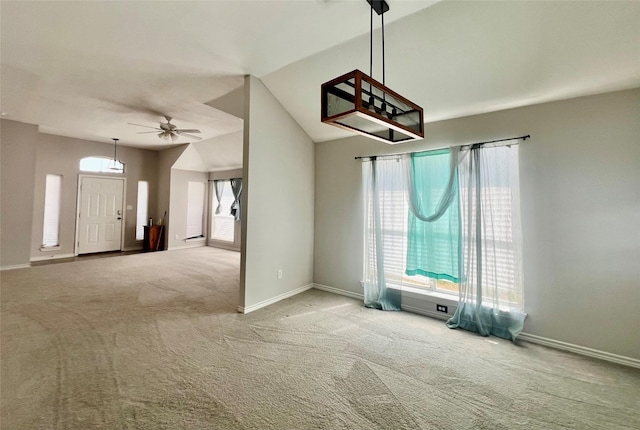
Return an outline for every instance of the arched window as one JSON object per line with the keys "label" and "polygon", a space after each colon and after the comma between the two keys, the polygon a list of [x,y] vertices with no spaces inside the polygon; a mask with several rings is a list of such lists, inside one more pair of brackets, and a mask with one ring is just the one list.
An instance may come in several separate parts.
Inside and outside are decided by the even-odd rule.
{"label": "arched window", "polygon": [[80,160],[80,170],[88,172],[112,173],[124,174],[124,164],[117,160],[111,158],[103,157],[87,157]]}

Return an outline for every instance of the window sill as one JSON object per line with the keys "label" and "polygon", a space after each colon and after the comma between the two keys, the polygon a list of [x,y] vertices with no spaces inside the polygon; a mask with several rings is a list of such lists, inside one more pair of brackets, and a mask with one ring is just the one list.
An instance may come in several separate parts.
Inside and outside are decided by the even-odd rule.
{"label": "window sill", "polygon": [[211,239],[209,240],[217,243],[228,244],[233,244],[235,243],[234,240],[226,240],[212,237]]}
{"label": "window sill", "polygon": [[[408,297],[425,300],[432,299],[437,299],[439,303],[452,306],[456,306],[458,302],[458,294],[449,294],[431,290],[427,290],[408,286],[389,283],[387,287],[391,289],[400,290],[402,294]],[[361,285],[364,289],[364,283],[362,280]]]}
{"label": "window sill", "polygon": [[62,250],[62,247],[58,245],[59,246],[47,247],[41,247],[38,249],[42,252],[53,252]]}
{"label": "window sill", "polygon": [[393,289],[400,290],[402,294],[412,298],[423,299],[428,299],[430,298],[437,299],[439,303],[442,302],[449,302],[442,304],[454,305],[454,306],[458,303],[458,299],[457,295],[444,293],[406,286],[391,284],[387,286]]}

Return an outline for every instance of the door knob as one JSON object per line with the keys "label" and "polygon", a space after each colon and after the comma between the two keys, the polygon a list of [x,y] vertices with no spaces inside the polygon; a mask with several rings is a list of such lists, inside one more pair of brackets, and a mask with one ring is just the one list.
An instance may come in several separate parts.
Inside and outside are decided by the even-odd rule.
{"label": "door knob", "polygon": [[122,217],[117,217],[117,220],[122,220]]}

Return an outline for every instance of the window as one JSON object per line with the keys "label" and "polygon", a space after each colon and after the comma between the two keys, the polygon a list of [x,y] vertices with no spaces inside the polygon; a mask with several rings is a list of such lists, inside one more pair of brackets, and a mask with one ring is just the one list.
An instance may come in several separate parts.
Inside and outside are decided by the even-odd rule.
{"label": "window", "polygon": [[[235,221],[234,217],[231,213],[231,207],[235,200],[229,180],[219,181],[214,182],[214,187],[223,188],[217,192],[221,194],[219,202],[214,188],[212,203],[211,232],[211,239],[229,242],[234,242],[235,226]],[[219,207],[220,212],[216,213]]]}
{"label": "window", "polygon": [[[403,286],[446,293],[458,294],[460,284],[442,279],[435,279],[420,275],[406,275],[407,246],[409,209],[403,182],[404,174],[400,169],[399,161],[393,160],[378,160],[380,168],[378,175],[378,192],[381,217],[381,231],[383,247],[384,269],[385,278],[389,287],[395,287],[399,288]],[[375,228],[373,224],[373,217],[367,217],[368,221],[367,230],[367,235],[375,235]],[[366,264],[373,266],[376,252],[372,249],[366,255],[369,260]],[[371,205],[374,199],[370,197],[368,201]],[[376,241],[368,241],[371,247]],[[374,210],[371,206],[368,210]]]}
{"label": "window", "polygon": [[87,157],[80,160],[80,171],[103,173],[116,173],[120,174],[124,173],[124,164],[119,161],[115,160],[111,158],[103,157]]}
{"label": "window", "polygon": [[205,184],[201,182],[196,182],[188,181],[187,206],[187,216],[186,239],[190,239],[204,237],[203,226],[204,209],[205,189]]}
{"label": "window", "polygon": [[[409,211],[406,180],[406,166],[400,158],[378,157],[375,177],[376,185],[367,187],[366,218],[365,280],[367,268],[376,267],[376,252],[382,251],[385,280],[390,288],[410,287],[458,295],[460,284],[437,273],[408,275],[410,265],[408,249],[415,233],[422,239],[430,234],[428,238],[438,251],[446,245],[451,233],[459,223],[462,229],[460,247],[465,273],[475,270],[478,264],[476,246],[489,250],[483,253],[483,286],[496,291],[498,307],[508,309],[522,302],[519,254],[519,213],[517,147],[483,148],[482,187],[478,198],[475,182],[470,181],[468,169],[461,169],[456,181],[457,194],[455,198],[459,205],[453,203],[439,220],[424,224],[424,230],[410,228],[417,218]],[[424,186],[421,190],[424,205],[435,206],[442,193],[441,184],[433,187],[434,195],[425,200]],[[478,199],[482,208],[481,240],[477,238],[475,225]],[[441,179],[420,177],[414,173],[411,177],[415,180],[445,183],[447,175],[443,172]],[[435,252],[428,257],[439,264],[439,259],[447,259],[448,255]],[[365,163],[365,178],[370,178],[372,166]],[[376,241],[376,222],[379,224],[381,242]],[[434,166],[426,166],[429,175],[435,171]],[[372,216],[373,212],[379,213],[378,217]]]}
{"label": "window", "polygon": [[42,248],[50,248],[59,246],[59,227],[60,217],[62,176],[53,174],[46,175],[45,194],[44,214],[43,231]]}
{"label": "window", "polygon": [[137,211],[136,236],[136,240],[144,240],[144,227],[147,223],[148,211],[148,181],[138,181]]}
{"label": "window", "polygon": [[[373,157],[362,165],[367,189],[365,193],[366,238],[363,288],[365,306],[385,310],[401,310],[402,295],[398,290],[406,290],[412,284],[436,290],[456,292],[456,285],[441,282],[447,280],[458,284],[459,298],[455,313],[447,322],[447,326],[515,340],[522,330],[526,316],[523,303],[521,230],[519,216],[518,147],[507,144],[491,147],[473,145],[441,151],[428,151],[399,156]],[[430,281],[425,283],[425,278],[405,275],[422,275]]]}

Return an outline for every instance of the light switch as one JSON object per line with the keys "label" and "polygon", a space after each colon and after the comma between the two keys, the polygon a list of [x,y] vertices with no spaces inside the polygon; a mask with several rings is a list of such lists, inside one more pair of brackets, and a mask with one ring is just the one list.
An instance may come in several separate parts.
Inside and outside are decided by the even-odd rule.
{"label": "light switch", "polygon": [[127,205],[126,208],[128,211],[133,210],[133,206],[131,205]]}

